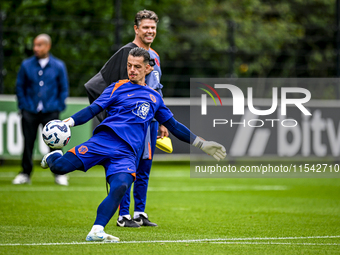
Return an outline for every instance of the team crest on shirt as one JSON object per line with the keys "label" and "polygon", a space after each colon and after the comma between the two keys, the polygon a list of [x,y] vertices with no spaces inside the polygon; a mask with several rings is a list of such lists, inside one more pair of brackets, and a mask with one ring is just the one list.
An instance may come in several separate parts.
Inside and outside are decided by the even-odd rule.
{"label": "team crest on shirt", "polygon": [[147,116],[150,108],[150,104],[147,102],[137,102],[135,109],[132,111],[134,114],[143,119],[146,119]]}

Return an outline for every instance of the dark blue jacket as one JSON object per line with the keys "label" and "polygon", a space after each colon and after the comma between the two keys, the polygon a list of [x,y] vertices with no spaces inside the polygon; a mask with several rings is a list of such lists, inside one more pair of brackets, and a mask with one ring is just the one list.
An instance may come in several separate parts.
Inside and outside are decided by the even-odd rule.
{"label": "dark blue jacket", "polygon": [[24,60],[21,65],[17,78],[16,88],[16,92],[18,100],[18,105],[19,109],[28,111],[33,113],[37,113],[37,107],[40,100],[43,104],[43,113],[49,112],[62,111],[66,108],[65,101],[68,95],[68,80],[66,67],[64,63],[50,54],[48,64],[42,69],[39,63],[38,58],[34,56]]}

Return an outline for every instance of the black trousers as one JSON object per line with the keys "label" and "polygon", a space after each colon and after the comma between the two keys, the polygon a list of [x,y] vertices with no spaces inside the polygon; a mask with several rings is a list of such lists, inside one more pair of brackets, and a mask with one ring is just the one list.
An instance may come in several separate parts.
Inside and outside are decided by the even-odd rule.
{"label": "black trousers", "polygon": [[50,120],[59,119],[59,112],[41,113],[34,114],[24,110],[22,112],[22,117],[21,122],[24,139],[24,148],[22,160],[22,168],[23,168],[22,172],[30,176],[32,172],[33,168],[33,162],[32,158],[34,145],[37,135],[39,124],[42,124],[43,126],[49,122]]}

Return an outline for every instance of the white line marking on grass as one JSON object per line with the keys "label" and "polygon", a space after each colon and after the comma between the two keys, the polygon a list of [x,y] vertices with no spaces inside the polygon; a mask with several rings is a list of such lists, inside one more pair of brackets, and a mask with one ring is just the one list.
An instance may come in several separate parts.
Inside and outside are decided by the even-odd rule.
{"label": "white line marking on grass", "polygon": [[[180,240],[160,240],[138,241],[122,241],[115,244],[125,244],[148,243],[193,243],[198,242],[196,243],[205,242],[217,243],[224,244],[222,243],[239,244],[276,244],[276,243],[266,242],[238,242],[236,241],[265,240],[287,240],[310,239],[327,239],[340,238],[340,236],[310,236],[306,237],[261,237],[239,238],[228,238],[206,239]],[[103,244],[103,242],[70,242],[68,243],[27,243],[1,244],[0,242],[0,246],[45,246],[66,245],[71,245],[94,244]],[[305,243],[305,245],[340,245],[340,244],[319,243],[321,244],[315,243],[316,244],[310,243]],[[286,244],[290,244],[294,245],[299,243],[286,243]],[[222,241],[232,241],[230,242],[220,242]],[[277,243],[278,244],[283,244],[285,243]]]}
{"label": "white line marking on grass", "polygon": [[209,186],[203,187],[205,186],[193,187],[150,187],[149,186],[148,191],[167,191],[165,192],[172,191],[187,191],[191,192],[204,191],[246,191],[248,190],[253,191],[274,190],[287,190],[288,188],[287,186],[277,185],[227,185],[225,186]]}
{"label": "white line marking on grass", "polygon": [[[283,190],[287,190],[288,188],[287,186],[271,185],[229,185],[225,186],[219,186],[181,187],[149,187],[148,190],[150,192],[193,192],[226,191],[264,191]],[[106,191],[104,186],[102,187],[61,187],[57,186],[43,187],[35,187],[30,185],[22,186],[11,186],[5,187],[1,187],[0,191],[26,191],[24,192],[30,191],[34,192],[51,191],[55,192],[56,191],[85,191],[94,192],[98,191],[99,192]]]}
{"label": "white line marking on grass", "polygon": [[[150,175],[154,178],[166,178],[164,177],[171,178],[190,178],[190,173],[187,171],[172,171],[174,172],[166,171],[162,171],[158,172],[156,171]],[[72,179],[73,177],[78,178],[105,178],[105,174],[104,169],[102,173],[98,171],[84,173],[79,171],[70,173],[69,175]],[[40,178],[49,178],[54,177],[52,173],[48,171],[44,172],[36,172],[35,171],[34,176]],[[12,171],[10,172],[0,172],[0,178],[13,178],[19,173],[17,172]]]}
{"label": "white line marking on grass", "polygon": [[9,191],[14,192],[12,191],[22,192],[20,191],[29,192],[29,191],[36,192],[42,192],[47,191],[45,192],[52,191],[50,192],[63,191],[71,192],[72,191],[77,192],[77,191],[81,192],[85,191],[92,192],[96,192],[105,191],[106,193],[106,190],[104,186],[102,188],[90,187],[33,187],[29,185],[25,185],[25,187],[22,186],[18,187],[13,186],[15,187],[9,186],[11,187],[6,187],[0,188],[0,191]]}
{"label": "white line marking on grass", "polygon": [[256,245],[292,245],[309,246],[340,246],[340,243],[289,243],[271,242],[212,242],[210,243],[217,244],[235,244]]}

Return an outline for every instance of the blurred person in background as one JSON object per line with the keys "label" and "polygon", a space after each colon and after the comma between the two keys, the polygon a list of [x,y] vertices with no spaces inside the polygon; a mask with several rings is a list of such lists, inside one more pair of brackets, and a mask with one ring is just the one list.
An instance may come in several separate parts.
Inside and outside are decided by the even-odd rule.
{"label": "blurred person in background", "polygon": [[[52,42],[50,36],[46,34],[39,34],[34,40],[34,47],[33,45],[34,56],[24,60],[21,65],[17,78],[16,87],[16,93],[18,101],[18,106],[21,113],[21,122],[24,139],[24,149],[22,159],[22,170],[11,183],[15,184],[30,184],[33,167],[32,155],[39,125],[43,125],[54,119],[59,119],[59,113],[65,109],[65,101],[68,96],[68,89],[69,87],[66,67],[64,63],[49,53]],[[55,184],[68,186],[68,179],[66,175],[55,175]]]}
{"label": "blurred person in background", "polygon": [[[135,39],[131,42],[119,49],[106,63],[98,73],[85,84],[86,91],[87,91],[90,103],[99,97],[106,87],[119,80],[128,79],[127,68],[127,61],[128,55],[131,49],[137,47],[141,47],[148,51],[152,59],[150,65],[153,66],[150,73],[146,76],[146,84],[157,91],[162,95],[161,90],[163,86],[160,82],[161,77],[160,58],[156,51],[150,47],[156,36],[158,17],[155,12],[148,10],[142,10],[136,14],[134,23]],[[158,128],[160,132],[159,137],[169,136],[168,130],[163,125],[159,125],[155,118],[149,127],[145,142],[144,152],[140,157],[134,189],[133,193],[135,202],[134,215],[132,220],[129,212],[130,200],[130,188],[127,192],[120,205],[119,217],[117,221],[117,226],[124,227],[157,226],[157,224],[150,221],[147,214],[145,212],[148,184],[152,161],[156,143]],[[101,123],[105,117],[105,113],[96,116]]]}

